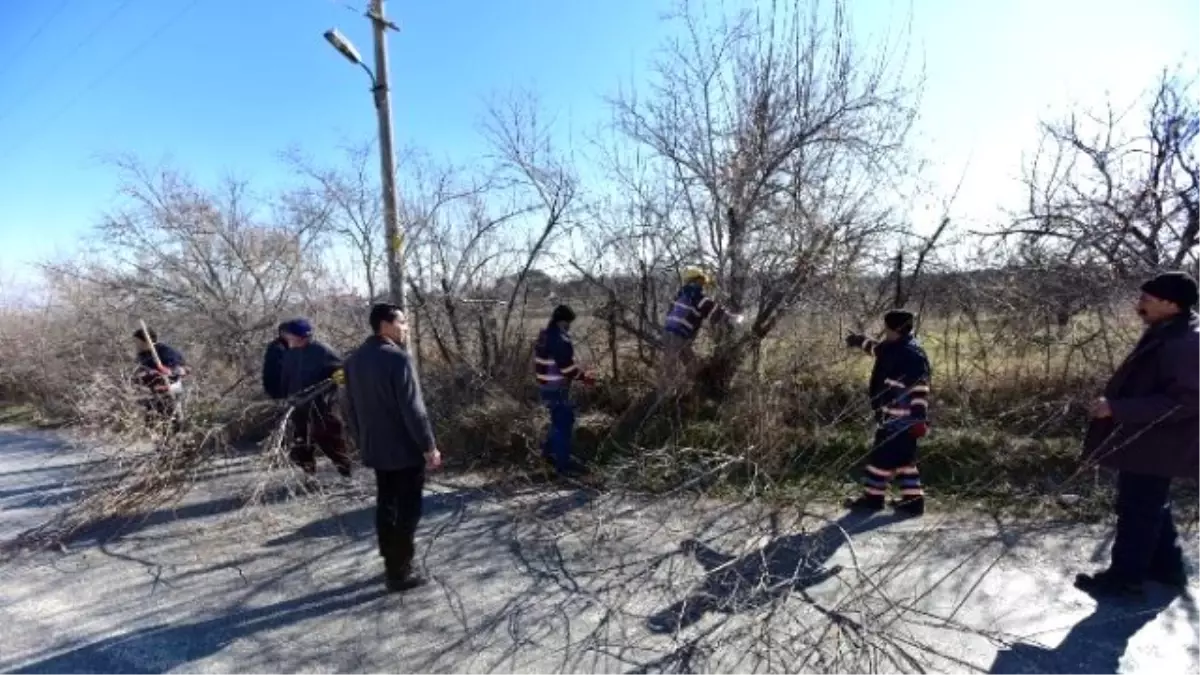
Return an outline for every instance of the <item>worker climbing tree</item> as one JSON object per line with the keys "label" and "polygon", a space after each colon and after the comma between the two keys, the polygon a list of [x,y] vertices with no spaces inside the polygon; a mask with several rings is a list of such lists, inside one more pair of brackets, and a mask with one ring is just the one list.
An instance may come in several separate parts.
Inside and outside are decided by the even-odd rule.
{"label": "worker climbing tree", "polygon": [[682,276],[683,284],[666,316],[663,340],[663,353],[660,365],[658,390],[661,397],[676,394],[681,385],[695,375],[696,358],[693,345],[705,319],[732,324],[741,324],[744,316],[730,312],[706,293],[712,282],[711,276],[704,270],[697,267],[692,267],[685,270]]}

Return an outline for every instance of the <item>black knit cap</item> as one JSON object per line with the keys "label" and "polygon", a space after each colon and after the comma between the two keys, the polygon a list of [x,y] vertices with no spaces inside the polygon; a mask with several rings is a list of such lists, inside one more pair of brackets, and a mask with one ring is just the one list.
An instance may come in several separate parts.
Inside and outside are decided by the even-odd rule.
{"label": "black knit cap", "polygon": [[1148,295],[1179,305],[1184,310],[1194,309],[1200,300],[1200,295],[1198,295],[1197,283],[1191,276],[1184,272],[1167,272],[1158,275],[1141,286],[1141,290]]}
{"label": "black knit cap", "polygon": [[914,326],[915,315],[910,311],[902,309],[896,309],[888,311],[884,316],[883,320],[886,327],[891,330],[901,333],[908,333],[912,331]]}
{"label": "black knit cap", "polygon": [[551,319],[552,324],[564,321],[569,323],[574,321],[576,317],[575,313],[568,305],[558,305],[553,311]]}

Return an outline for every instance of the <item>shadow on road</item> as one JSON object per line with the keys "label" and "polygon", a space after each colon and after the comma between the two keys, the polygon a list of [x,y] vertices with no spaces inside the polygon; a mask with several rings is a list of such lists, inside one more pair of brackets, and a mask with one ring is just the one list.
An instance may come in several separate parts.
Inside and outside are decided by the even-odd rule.
{"label": "shadow on road", "polygon": [[[357,539],[375,536],[375,506],[373,498],[370,503],[355,509],[338,513],[307,523],[293,532],[265,542],[267,546],[283,546],[303,540],[345,536]],[[446,511],[458,511],[468,504],[480,500],[490,495],[486,490],[472,488],[442,492],[430,493],[425,496],[423,506],[423,517],[430,517]]]}
{"label": "shadow on road", "polygon": [[1020,643],[999,652],[988,672],[994,674],[1050,673],[1116,673],[1131,639],[1179,597],[1179,593],[1163,589],[1153,589],[1143,601],[1100,600],[1093,613],[1072,627],[1061,643],[1053,649],[1034,644]]}
{"label": "shadow on road", "polygon": [[16,673],[129,673],[144,674],[165,672],[217,653],[236,640],[264,631],[277,629],[309,619],[326,617],[331,613],[361,605],[386,595],[377,579],[369,579],[335,589],[318,592],[304,597],[194,623],[155,626],[70,649],[56,655],[39,659],[9,672]]}
{"label": "shadow on road", "polygon": [[736,613],[755,610],[789,594],[819,584],[840,572],[840,566],[826,567],[827,563],[849,536],[863,533],[898,521],[896,515],[874,516],[849,513],[814,532],[788,535],[774,538],[761,549],[738,557],[721,553],[698,541],[688,540],[681,543],[681,549],[693,555],[706,572],[705,579],[683,600],[647,618],[647,627],[654,633],[671,633],[685,628],[699,621],[708,612]]}
{"label": "shadow on road", "polygon": [[583,490],[575,490],[566,494],[552,498],[542,503],[536,508],[535,513],[540,518],[554,519],[564,516],[571,512],[591,504],[594,500],[596,494]]}
{"label": "shadow on road", "polygon": [[[236,511],[250,504],[251,500],[246,496],[218,498],[172,508],[166,508],[155,510],[143,515],[123,516],[114,516],[95,521],[79,529],[67,538],[66,542],[74,546],[109,542],[140,531],[175,521],[191,520],[216,516]],[[260,498],[260,502],[269,504],[285,502],[295,497],[294,493],[285,487],[279,487],[269,491]]]}

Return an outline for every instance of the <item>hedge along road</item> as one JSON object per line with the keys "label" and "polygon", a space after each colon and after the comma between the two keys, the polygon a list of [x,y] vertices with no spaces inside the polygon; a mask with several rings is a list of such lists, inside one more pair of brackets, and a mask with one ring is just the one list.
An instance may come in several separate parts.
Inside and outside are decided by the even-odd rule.
{"label": "hedge along road", "polygon": [[[353,488],[243,509],[240,496],[261,479],[251,457],[227,460],[177,505],[120,527],[112,523],[80,533],[67,550],[29,554],[0,565],[0,668],[9,672],[486,671],[593,672],[804,671],[1109,672],[1158,669],[1180,673],[1197,671],[1200,622],[1192,599],[1155,588],[1144,601],[1101,605],[1071,587],[1073,573],[1104,564],[1109,528],[1070,524],[1000,522],[980,516],[930,514],[920,521],[824,519],[792,512],[770,516],[762,506],[688,498],[652,499],[533,486],[499,490],[472,476],[443,477],[432,489],[420,535],[424,567],[434,582],[405,596],[384,595],[374,542],[370,476],[361,471]],[[12,535],[49,517],[77,495],[71,479],[79,467],[103,455],[71,448],[49,433],[4,429],[0,431],[0,537]]]}

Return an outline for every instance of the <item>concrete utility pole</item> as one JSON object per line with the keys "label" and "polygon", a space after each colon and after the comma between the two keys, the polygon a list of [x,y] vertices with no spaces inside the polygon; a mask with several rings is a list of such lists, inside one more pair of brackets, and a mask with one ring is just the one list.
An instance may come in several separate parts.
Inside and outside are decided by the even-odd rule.
{"label": "concrete utility pole", "polygon": [[385,226],[387,273],[389,284],[389,300],[407,312],[403,258],[404,236],[399,227],[398,200],[395,182],[395,159],[393,143],[386,34],[387,30],[399,29],[384,16],[384,0],[373,0],[367,15],[373,24],[375,66],[374,71],[375,84],[373,90],[378,120],[378,128],[380,148],[381,176]]}
{"label": "concrete utility pole", "polygon": [[375,106],[377,111],[385,235],[387,275],[389,283],[389,301],[402,309],[412,325],[407,346],[415,369],[418,365],[418,355],[412,347],[412,334],[416,333],[416,317],[409,312],[406,300],[404,265],[404,233],[400,230],[393,144],[386,36],[386,30],[400,30],[384,16],[384,0],[372,0],[366,15],[373,23],[375,71],[365,64],[354,45],[334,28],[324,32],[324,38],[347,59],[362,68],[371,79]]}

